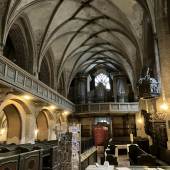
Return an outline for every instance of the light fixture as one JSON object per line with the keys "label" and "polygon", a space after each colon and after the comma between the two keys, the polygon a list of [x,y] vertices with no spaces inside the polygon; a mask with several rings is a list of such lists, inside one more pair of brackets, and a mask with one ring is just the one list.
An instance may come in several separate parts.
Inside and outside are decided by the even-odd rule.
{"label": "light fixture", "polygon": [[26,100],[31,100],[33,98],[29,95],[23,95],[23,98]]}
{"label": "light fixture", "polygon": [[5,129],[3,127],[0,131],[0,134],[3,135],[4,135],[5,131]]}
{"label": "light fixture", "polygon": [[167,111],[168,109],[168,104],[164,102],[164,103],[161,104],[160,107],[163,111]]}
{"label": "light fixture", "polygon": [[68,111],[64,111],[64,115],[67,116],[69,115],[69,112]]}
{"label": "light fixture", "polygon": [[56,109],[56,106],[54,105],[52,105],[48,107],[50,108],[48,109],[52,110]]}
{"label": "light fixture", "polygon": [[139,124],[142,124],[143,122],[142,118],[138,118],[137,121]]}
{"label": "light fixture", "polygon": [[38,129],[35,129],[34,134],[35,132],[35,135],[36,137],[39,131]]}

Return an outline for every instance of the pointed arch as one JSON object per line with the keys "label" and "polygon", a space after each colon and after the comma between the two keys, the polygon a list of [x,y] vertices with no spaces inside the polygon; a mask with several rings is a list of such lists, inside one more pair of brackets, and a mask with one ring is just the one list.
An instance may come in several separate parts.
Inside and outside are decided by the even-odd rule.
{"label": "pointed arch", "polygon": [[39,74],[39,80],[41,81],[52,88],[54,88],[55,76],[54,64],[54,60],[51,54],[50,53],[49,51],[43,58],[40,62],[39,60],[39,66],[38,70]]}
{"label": "pointed arch", "polygon": [[34,69],[36,61],[36,50],[34,44],[34,40],[28,17],[27,17],[24,15],[22,15],[22,16],[15,21],[15,22],[11,27],[9,31],[5,42],[5,46],[3,52],[4,56],[25,70],[32,74],[34,73]]}

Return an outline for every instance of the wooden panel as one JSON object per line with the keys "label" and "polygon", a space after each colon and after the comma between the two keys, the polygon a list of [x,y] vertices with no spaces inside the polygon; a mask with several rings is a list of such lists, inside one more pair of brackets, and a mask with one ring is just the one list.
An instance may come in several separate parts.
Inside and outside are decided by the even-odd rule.
{"label": "wooden panel", "polygon": [[0,63],[0,75],[3,75],[4,77],[5,73],[5,63],[1,62]]}
{"label": "wooden panel", "polygon": [[33,90],[36,92],[38,92],[38,85],[34,80],[33,82]]}
{"label": "wooden panel", "polygon": [[106,111],[110,110],[109,106],[111,105],[107,104],[101,104],[100,107],[100,111]]}
{"label": "wooden panel", "polygon": [[19,84],[24,85],[25,76],[21,73],[18,73],[17,77],[17,81]]}
{"label": "wooden panel", "polygon": [[29,88],[31,88],[32,84],[32,82],[30,78],[26,77],[26,79],[25,86]]}
{"label": "wooden panel", "polygon": [[20,165],[19,169],[22,170],[39,170],[40,166],[40,151],[36,150],[34,151],[33,151],[25,153],[20,154]]}
{"label": "wooden panel", "polygon": [[113,136],[118,137],[129,136],[130,132],[132,131],[133,134],[136,135],[136,131],[135,116],[133,115],[126,115],[122,116],[113,116],[112,121],[113,132]]}
{"label": "wooden panel", "polygon": [[15,156],[5,157],[2,159],[0,159],[0,170],[18,170],[19,162],[19,155],[13,155]]}
{"label": "wooden panel", "polygon": [[13,80],[14,82],[15,78],[15,75],[16,73],[14,68],[10,67],[8,67],[7,73],[7,77]]}
{"label": "wooden panel", "polygon": [[43,87],[39,85],[38,90],[39,94],[43,95]]}

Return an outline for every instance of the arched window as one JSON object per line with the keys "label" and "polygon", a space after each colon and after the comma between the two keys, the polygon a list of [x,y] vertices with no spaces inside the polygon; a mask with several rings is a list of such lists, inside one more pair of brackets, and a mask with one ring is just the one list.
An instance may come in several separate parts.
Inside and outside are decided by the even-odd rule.
{"label": "arched window", "polygon": [[111,89],[109,77],[105,74],[101,73],[99,74],[95,77],[95,86],[98,86],[98,84],[102,83],[108,91],[109,90]]}

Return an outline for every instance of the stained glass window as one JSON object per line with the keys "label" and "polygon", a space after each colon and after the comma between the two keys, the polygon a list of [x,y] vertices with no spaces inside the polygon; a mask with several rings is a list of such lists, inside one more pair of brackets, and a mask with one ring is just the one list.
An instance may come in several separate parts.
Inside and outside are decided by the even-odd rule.
{"label": "stained glass window", "polygon": [[106,75],[102,73],[98,74],[95,78],[95,86],[98,86],[99,83],[102,83],[105,87],[106,89],[110,90],[111,89],[110,84],[109,77]]}

